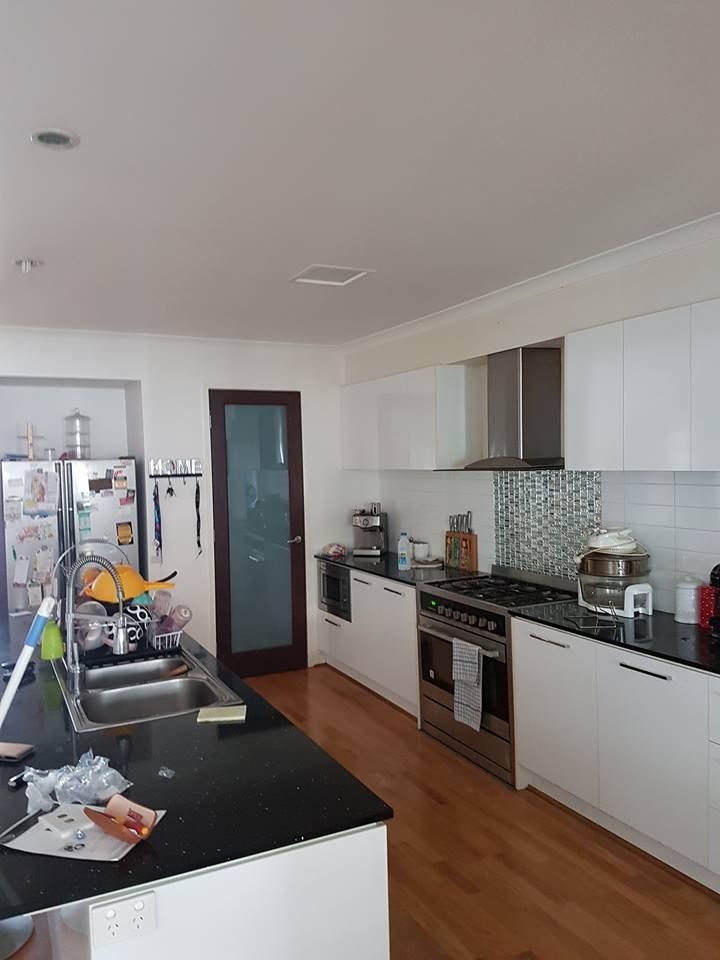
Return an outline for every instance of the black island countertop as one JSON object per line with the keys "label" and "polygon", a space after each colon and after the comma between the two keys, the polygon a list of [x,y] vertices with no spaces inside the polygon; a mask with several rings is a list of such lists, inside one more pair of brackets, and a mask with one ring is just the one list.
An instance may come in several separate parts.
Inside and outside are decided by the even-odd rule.
{"label": "black island countertop", "polygon": [[[153,883],[389,819],[393,810],[235,675],[224,668],[198,644],[186,636],[182,644],[215,676],[241,696],[247,704],[247,721],[241,725],[196,724],[196,713],[94,733],[75,734],[50,663],[38,663],[36,681],[20,688],[2,731],[3,740],[34,743],[36,751],[26,763],[37,768],[53,768],[76,762],[87,749],[107,758],[133,785],[125,795],[141,804],[169,811],[147,842],[141,842],[119,863],[99,863],[27,854],[0,846],[0,919],[53,907]],[[25,789],[9,790],[6,779],[23,766],[3,766],[0,782],[0,829],[5,830],[24,816],[26,809]],[[176,771],[169,781],[157,775],[163,765]]]}
{"label": "black island countertop", "polygon": [[618,618],[615,625],[610,617],[595,614],[573,600],[513,609],[512,615],[613,645],[715,674],[720,674],[720,640],[712,639],[710,631],[697,625],[677,623],[672,614],[659,611],[650,616],[639,616],[632,619]]}
{"label": "black island countertop", "polygon": [[398,568],[398,553],[388,552],[379,558],[363,557],[356,557],[349,551],[344,557],[340,558],[331,557],[320,553],[315,554],[315,559],[323,560],[370,574],[414,586],[423,583],[472,578],[480,575],[478,571],[464,571],[447,567],[414,567],[408,570]]}

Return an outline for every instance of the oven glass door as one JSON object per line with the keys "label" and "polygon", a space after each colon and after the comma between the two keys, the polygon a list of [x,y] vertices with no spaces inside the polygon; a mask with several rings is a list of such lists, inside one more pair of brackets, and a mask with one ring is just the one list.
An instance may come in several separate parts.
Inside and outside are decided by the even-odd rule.
{"label": "oven glass door", "polygon": [[[510,730],[508,675],[505,644],[493,640],[462,632],[461,639],[474,643],[491,653],[497,653],[496,657],[485,657],[483,663],[483,700],[482,727],[509,740]],[[452,639],[431,628],[419,626],[421,666],[421,690],[424,695],[451,710],[453,706],[454,683],[452,676]]]}

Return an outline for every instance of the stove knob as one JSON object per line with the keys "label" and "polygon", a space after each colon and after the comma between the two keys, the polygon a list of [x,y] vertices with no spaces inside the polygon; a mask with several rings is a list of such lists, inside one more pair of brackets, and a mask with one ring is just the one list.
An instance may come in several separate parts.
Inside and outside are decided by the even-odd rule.
{"label": "stove knob", "polygon": [[477,618],[475,614],[470,614],[468,617],[468,624],[471,626],[476,626],[477,622]]}
{"label": "stove knob", "polygon": [[452,618],[453,612],[451,607],[447,606],[445,609],[445,617],[449,619]]}
{"label": "stove knob", "polygon": [[466,612],[462,612],[460,616],[460,619],[463,624],[466,624],[468,621],[468,615]]}
{"label": "stove knob", "polygon": [[444,605],[438,605],[437,610],[437,614],[441,616],[445,615],[445,609],[446,609]]}
{"label": "stove knob", "polygon": [[486,628],[487,626],[487,618],[480,616],[479,615],[477,622],[477,626],[482,629]]}
{"label": "stove knob", "polygon": [[457,608],[452,611],[452,616],[454,620],[459,620],[460,618],[460,612]]}
{"label": "stove knob", "polygon": [[487,623],[487,630],[490,632],[494,632],[497,630],[498,626],[497,622],[493,620],[488,620]]}

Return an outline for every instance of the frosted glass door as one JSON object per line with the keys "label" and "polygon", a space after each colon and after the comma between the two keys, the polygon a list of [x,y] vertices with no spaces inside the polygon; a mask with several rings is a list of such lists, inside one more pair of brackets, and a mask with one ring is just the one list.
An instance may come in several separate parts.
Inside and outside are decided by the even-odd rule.
{"label": "frosted glass door", "polygon": [[267,394],[211,391],[216,547],[216,579],[218,647],[222,659],[244,675],[269,672],[305,665],[306,651],[301,446],[298,397],[294,394]]}

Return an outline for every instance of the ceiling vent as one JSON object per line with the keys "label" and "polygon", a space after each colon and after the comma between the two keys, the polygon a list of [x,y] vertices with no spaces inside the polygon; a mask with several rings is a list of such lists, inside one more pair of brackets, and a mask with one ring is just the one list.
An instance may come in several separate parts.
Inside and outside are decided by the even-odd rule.
{"label": "ceiling vent", "polygon": [[368,269],[362,269],[320,264],[314,264],[290,278],[290,282],[305,283],[310,284],[343,287],[375,271]]}

